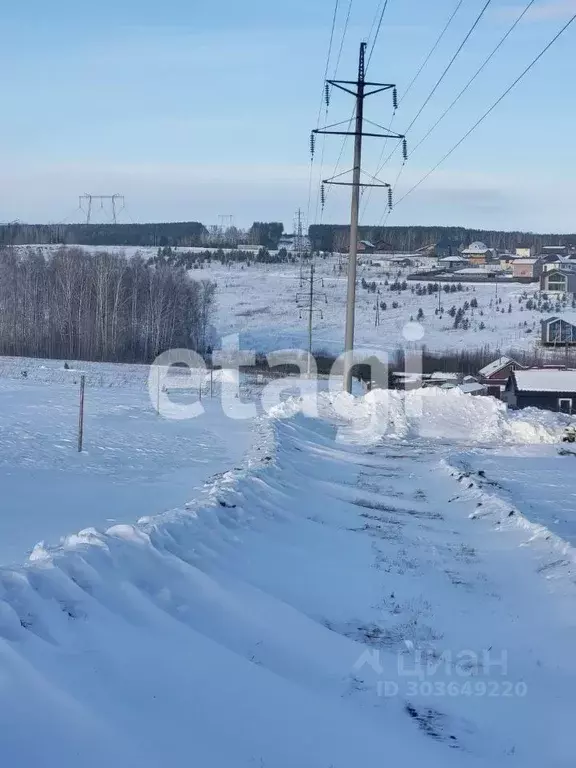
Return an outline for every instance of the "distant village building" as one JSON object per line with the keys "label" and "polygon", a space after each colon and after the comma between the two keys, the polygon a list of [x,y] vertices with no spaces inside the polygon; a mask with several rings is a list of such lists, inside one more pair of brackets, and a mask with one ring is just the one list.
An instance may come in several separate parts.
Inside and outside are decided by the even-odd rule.
{"label": "distant village building", "polygon": [[487,389],[486,385],[476,382],[467,382],[465,381],[457,388],[461,391],[466,394],[473,396],[479,396],[487,394]]}
{"label": "distant village building", "polygon": [[478,373],[479,379],[481,384],[485,385],[487,394],[495,397],[500,398],[513,371],[525,368],[520,363],[509,357],[503,356],[482,368]]}
{"label": "distant village building", "polygon": [[542,330],[541,337],[541,341],[544,346],[568,346],[576,344],[576,312],[566,313],[560,316],[554,316],[541,321],[541,326]]}
{"label": "distant village building", "polygon": [[549,270],[559,268],[576,271],[576,259],[569,256],[562,256],[555,254],[551,255],[545,255],[540,258],[543,266],[543,270]]}
{"label": "distant village building", "polygon": [[523,244],[516,246],[515,251],[516,256],[529,259],[535,256],[536,252],[536,249],[534,245]]}
{"label": "distant village building", "polygon": [[540,290],[545,293],[550,294],[563,294],[574,295],[576,292],[576,268],[570,266],[564,265],[560,267],[555,266],[551,268],[543,270],[540,276]]}
{"label": "distant village building", "polygon": [[457,386],[460,380],[460,374],[451,372],[436,371],[431,374],[428,379],[423,382],[423,387],[434,386],[449,388]]}
{"label": "distant village building", "polygon": [[546,255],[550,255],[567,256],[570,249],[565,245],[547,245],[542,247],[542,254]]}
{"label": "distant village building", "polygon": [[359,253],[374,253],[376,250],[376,245],[370,241],[366,240],[361,240],[358,244],[357,249]]}
{"label": "distant village building", "polygon": [[475,265],[484,264],[493,259],[495,253],[486,244],[480,241],[476,241],[471,244],[460,252],[462,256],[466,258],[471,264]]}
{"label": "distant village building", "polygon": [[542,271],[542,263],[537,258],[518,258],[512,262],[512,274],[515,279],[525,280],[528,282],[537,281]]}
{"label": "distant village building", "polygon": [[512,372],[506,385],[503,398],[509,406],[516,408],[535,407],[547,410],[572,414],[576,409],[576,371],[561,369],[541,368],[537,369],[517,370]]}
{"label": "distant village building", "polygon": [[470,263],[466,258],[460,255],[456,254],[454,255],[447,256],[438,260],[438,265],[444,267],[448,269],[455,269],[464,267]]}

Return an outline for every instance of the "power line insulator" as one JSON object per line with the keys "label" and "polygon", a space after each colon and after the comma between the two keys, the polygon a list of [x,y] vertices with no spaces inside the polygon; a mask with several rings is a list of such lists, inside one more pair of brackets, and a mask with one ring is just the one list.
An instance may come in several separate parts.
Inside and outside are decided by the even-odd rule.
{"label": "power line insulator", "polygon": [[405,162],[408,158],[408,154],[407,141],[405,137],[402,141],[402,146],[403,158]]}
{"label": "power line insulator", "polygon": [[392,210],[393,206],[393,197],[392,188],[388,186],[388,206],[389,210]]}
{"label": "power line insulator", "polygon": [[328,83],[326,83],[325,86],[325,101],[327,110],[330,104],[330,87]]}
{"label": "power line insulator", "polygon": [[315,150],[315,142],[316,138],[314,133],[312,132],[310,136],[310,150],[311,158],[313,161]]}
{"label": "power line insulator", "polygon": [[398,94],[397,89],[395,86],[392,91],[393,104],[393,108],[395,112],[398,108]]}
{"label": "power line insulator", "polygon": [[326,201],[326,195],[325,186],[326,185],[322,184],[320,190],[320,197],[322,210],[324,209]]}

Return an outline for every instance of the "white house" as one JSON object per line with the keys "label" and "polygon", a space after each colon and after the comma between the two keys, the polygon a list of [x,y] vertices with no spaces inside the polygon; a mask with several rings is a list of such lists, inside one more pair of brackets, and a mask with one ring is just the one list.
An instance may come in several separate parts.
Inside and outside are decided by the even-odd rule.
{"label": "white house", "polygon": [[536,250],[534,245],[521,244],[515,248],[515,253],[517,257],[530,259],[535,256]]}
{"label": "white house", "polygon": [[462,256],[466,258],[470,261],[477,264],[479,263],[483,263],[492,258],[494,253],[493,250],[484,243],[480,241],[475,241],[460,252]]}

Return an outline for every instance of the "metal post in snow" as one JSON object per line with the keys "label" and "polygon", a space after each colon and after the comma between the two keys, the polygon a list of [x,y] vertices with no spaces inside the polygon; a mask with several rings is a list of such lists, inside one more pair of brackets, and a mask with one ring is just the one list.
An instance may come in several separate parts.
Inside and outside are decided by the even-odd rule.
{"label": "metal post in snow", "polygon": [[83,448],[84,420],[84,406],[85,384],[85,376],[83,373],[80,378],[80,386],[79,409],[78,439],[78,452],[82,452]]}

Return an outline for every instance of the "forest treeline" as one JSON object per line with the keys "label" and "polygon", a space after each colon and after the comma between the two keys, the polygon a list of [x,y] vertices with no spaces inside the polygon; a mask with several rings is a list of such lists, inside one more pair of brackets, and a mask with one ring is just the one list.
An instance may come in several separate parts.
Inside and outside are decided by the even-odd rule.
{"label": "forest treeline", "polygon": [[[260,246],[268,250],[276,250],[284,229],[282,222],[254,222],[248,229],[208,227],[199,222],[152,223],[134,224],[102,224],[38,225],[15,222],[0,225],[0,245],[43,244],[155,247],[188,247],[231,248],[242,250],[243,246]],[[544,245],[576,245],[576,234],[540,234],[517,231],[482,230],[457,227],[403,226],[387,227],[362,226],[359,238],[368,240],[383,249],[410,252],[445,241],[455,246],[479,240],[498,250],[510,250],[518,245],[532,244],[539,248]],[[349,243],[349,225],[325,224],[310,226],[308,234],[314,250],[347,252]]]}
{"label": "forest treeline", "polygon": [[198,222],[110,224],[28,224],[17,222],[0,225],[0,245],[47,244],[103,246],[170,247],[240,247],[244,244],[272,249],[276,248],[284,228],[282,222],[254,222],[249,229],[207,227]]}
{"label": "forest treeline", "polygon": [[131,259],[104,251],[90,254],[80,249],[61,248],[48,258],[34,251],[19,252],[5,247],[0,254],[0,355],[7,355],[118,362],[149,362],[166,349],[187,347],[204,353],[209,345],[210,321],[214,307],[216,284],[210,281],[192,279],[185,269],[169,264],[150,265],[138,256]]}
{"label": "forest treeline", "polygon": [[[391,226],[383,227],[366,227],[360,227],[360,239],[367,240],[384,250],[389,248],[396,251],[410,252],[442,242],[448,242],[456,246],[461,244],[467,245],[475,241],[482,241],[489,247],[501,250],[511,250],[521,244],[535,245],[538,249],[545,245],[576,245],[576,234],[539,234],[516,231],[506,231],[471,229],[460,227]],[[349,225],[312,225],[309,230],[309,236],[314,250],[338,251],[347,252],[349,245]]]}

